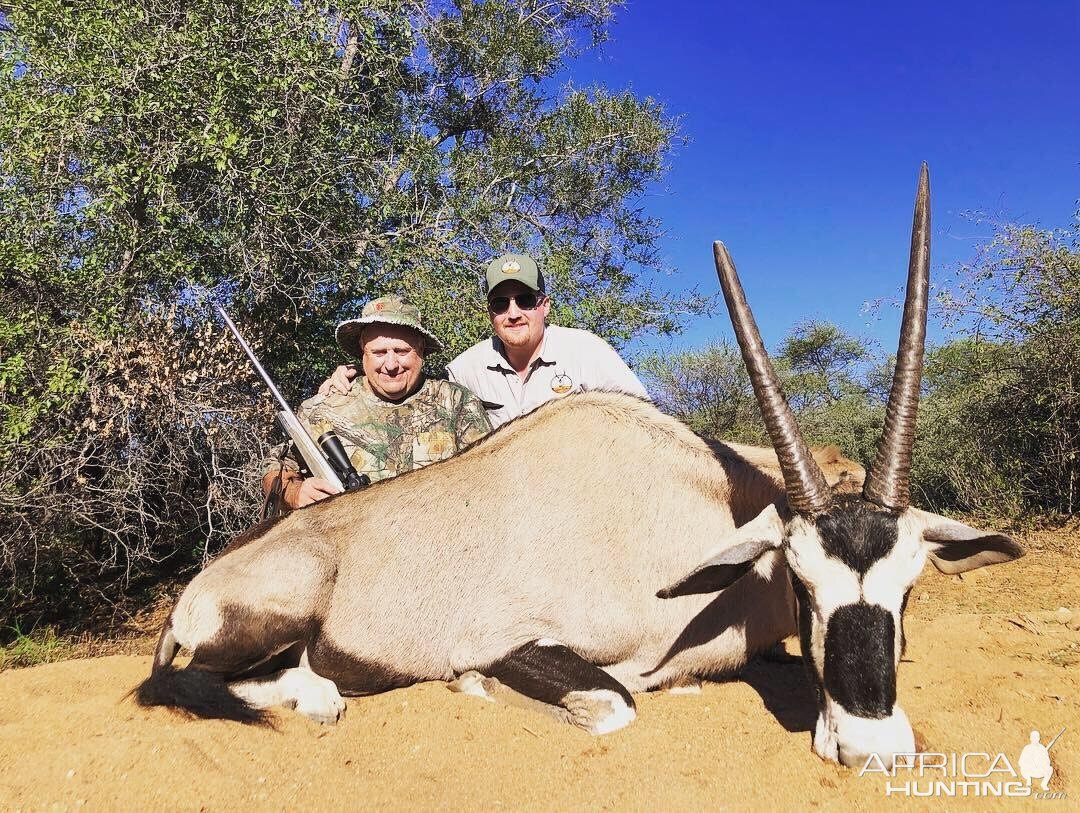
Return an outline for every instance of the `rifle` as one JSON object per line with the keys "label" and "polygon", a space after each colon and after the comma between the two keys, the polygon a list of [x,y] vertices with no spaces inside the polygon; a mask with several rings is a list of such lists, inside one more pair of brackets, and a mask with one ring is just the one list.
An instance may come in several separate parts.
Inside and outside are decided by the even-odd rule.
{"label": "rifle", "polygon": [[358,475],[346,454],[339,438],[331,431],[322,434],[316,443],[299,421],[229,316],[219,304],[214,303],[215,308],[224,321],[227,327],[240,344],[254,367],[281,407],[277,414],[278,421],[286,435],[290,438],[303,465],[311,475],[320,477],[329,482],[335,493],[355,490],[371,483],[367,475]]}

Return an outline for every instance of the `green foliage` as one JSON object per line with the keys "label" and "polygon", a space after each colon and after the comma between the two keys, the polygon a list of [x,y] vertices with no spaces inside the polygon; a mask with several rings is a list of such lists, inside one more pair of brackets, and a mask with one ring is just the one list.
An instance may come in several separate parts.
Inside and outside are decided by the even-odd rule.
{"label": "green foliage", "polygon": [[10,628],[12,640],[7,644],[0,647],[0,671],[11,668],[26,667],[63,660],[70,657],[73,649],[73,642],[69,639],[58,635],[52,627],[37,628],[29,634],[23,633],[19,626]]}
{"label": "green foliage", "polygon": [[707,437],[724,438],[753,443],[766,443],[767,439],[744,365],[738,348],[723,342],[709,344],[702,349],[670,353],[651,353],[639,361],[638,373],[656,402],[661,408],[685,421],[694,431]]}
{"label": "green foliage", "polygon": [[883,418],[883,410],[872,386],[876,378],[874,355],[867,340],[847,335],[833,324],[808,322],[797,326],[782,344],[778,356],[778,367],[783,371],[785,391],[808,442],[819,445],[836,445],[847,455],[866,465],[872,458]]}
{"label": "green foliage", "polygon": [[991,406],[1010,380],[1015,381],[1015,349],[972,339],[956,341],[928,353],[926,365],[927,394],[920,406],[918,438],[913,457],[912,481],[919,503],[935,508],[947,507],[970,513],[981,512],[1007,517],[1019,516],[1025,507],[1012,485],[1024,476],[1024,460],[998,458],[994,448],[1002,441],[1002,431],[1009,435],[1019,428],[1013,415],[991,415]]}
{"label": "green foliage", "polygon": [[[867,367],[873,356],[866,341],[845,334],[833,324],[808,321],[796,327],[784,341],[772,360],[807,441],[816,445],[835,445],[853,459],[869,462],[880,428],[882,410],[870,395],[865,382],[874,379]],[[662,408],[686,421],[694,430],[706,436],[765,445],[769,443],[738,347],[723,342],[710,344],[700,350],[669,354],[650,353],[638,367],[651,393]]]}
{"label": "green foliage", "polygon": [[0,28],[0,527],[0,566],[15,598],[33,593],[39,572],[58,590],[106,568],[127,578],[153,558],[197,562],[252,519],[259,495],[251,467],[269,438],[272,410],[239,353],[209,320],[203,290],[226,303],[290,401],[301,401],[342,357],[333,342],[333,328],[375,295],[397,290],[415,300],[448,349],[429,361],[432,372],[487,332],[481,283],[485,260],[508,249],[533,251],[549,270],[559,322],[592,328],[618,343],[647,332],[670,332],[703,302],[654,293],[647,272],[661,267],[654,251],[660,227],[638,205],[644,189],[661,175],[677,129],[658,103],[625,92],[560,86],[558,76],[567,58],[603,41],[614,1],[466,0],[449,4],[411,0],[358,0],[327,6],[305,0],[240,0],[234,3],[23,0]]}
{"label": "green foliage", "polygon": [[969,337],[945,347],[930,357],[926,376],[931,390],[920,417],[919,435],[928,440],[918,449],[914,473],[929,502],[1008,516],[1043,513],[1072,515],[1080,511],[1080,216],[1071,230],[1047,231],[1027,226],[1001,225],[973,263],[961,267],[956,280],[942,291],[938,301],[948,324]]}

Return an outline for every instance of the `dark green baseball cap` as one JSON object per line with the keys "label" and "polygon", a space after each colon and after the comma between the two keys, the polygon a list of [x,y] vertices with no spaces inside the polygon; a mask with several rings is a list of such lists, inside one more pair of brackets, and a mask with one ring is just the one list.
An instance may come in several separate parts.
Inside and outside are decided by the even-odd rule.
{"label": "dark green baseball cap", "polygon": [[534,260],[529,255],[512,253],[503,255],[493,260],[488,264],[486,273],[487,289],[489,295],[500,283],[508,281],[517,281],[534,291],[540,293],[545,293],[543,276]]}

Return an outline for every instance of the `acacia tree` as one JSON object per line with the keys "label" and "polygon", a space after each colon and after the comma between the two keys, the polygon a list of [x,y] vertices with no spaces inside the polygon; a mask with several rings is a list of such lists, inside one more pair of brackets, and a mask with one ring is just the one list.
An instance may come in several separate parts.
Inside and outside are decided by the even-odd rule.
{"label": "acacia tree", "polygon": [[673,331],[679,314],[702,303],[654,293],[647,273],[656,266],[657,223],[639,208],[640,193],[660,175],[677,130],[658,103],[621,92],[559,84],[566,58],[602,43],[615,3],[610,0],[363,1],[325,5],[301,0],[157,0],[153,2],[22,0],[0,23],[0,432],[0,560],[12,588],[25,595],[38,577],[79,583],[108,565],[123,570],[177,550],[211,550],[251,519],[257,497],[252,466],[268,436],[271,408],[243,361],[208,319],[204,291],[227,303],[290,399],[298,401],[341,358],[332,344],[333,327],[375,294],[399,290],[417,302],[448,349],[433,369],[486,333],[481,280],[484,259],[510,248],[536,253],[548,270],[557,321],[588,327],[618,343],[640,333]]}
{"label": "acacia tree", "polygon": [[785,389],[791,406],[798,416],[801,429],[812,443],[837,445],[844,453],[868,466],[874,455],[884,418],[884,405],[892,378],[892,368],[873,349],[866,339],[846,334],[832,323],[811,321],[797,325],[783,342],[778,354],[785,377]]}

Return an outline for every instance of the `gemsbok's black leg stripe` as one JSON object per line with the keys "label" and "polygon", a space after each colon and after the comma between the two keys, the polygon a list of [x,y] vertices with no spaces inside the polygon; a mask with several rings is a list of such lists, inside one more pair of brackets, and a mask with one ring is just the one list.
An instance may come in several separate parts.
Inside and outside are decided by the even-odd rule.
{"label": "gemsbok's black leg stripe", "polygon": [[562,644],[532,641],[516,649],[480,671],[522,694],[545,703],[559,705],[568,693],[605,690],[617,693],[631,709],[636,708],[633,698],[621,683]]}
{"label": "gemsbok's black leg stripe", "polygon": [[294,645],[304,643],[310,639],[317,625],[314,621],[267,613],[259,613],[242,605],[226,605],[222,608],[223,626],[211,639],[198,645],[193,653],[190,667],[220,674],[231,680],[243,675],[265,674],[267,661],[278,659],[273,653],[286,653],[285,658],[295,655],[297,662],[302,646],[295,650]]}

